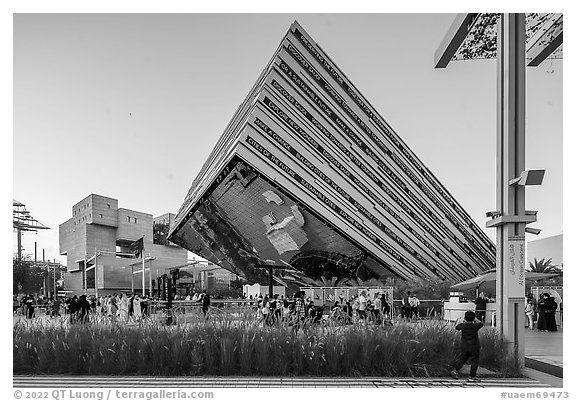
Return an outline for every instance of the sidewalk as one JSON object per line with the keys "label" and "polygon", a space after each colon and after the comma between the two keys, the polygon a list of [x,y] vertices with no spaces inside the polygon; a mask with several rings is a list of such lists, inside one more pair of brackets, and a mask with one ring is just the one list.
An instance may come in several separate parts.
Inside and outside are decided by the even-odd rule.
{"label": "sidewalk", "polygon": [[147,388],[151,387],[172,388],[269,388],[273,387],[294,388],[435,388],[533,388],[551,387],[547,384],[530,378],[514,378],[508,379],[487,377],[476,383],[468,383],[465,378],[456,380],[445,378],[393,378],[369,377],[256,377],[141,377],[63,376],[13,376],[13,388],[71,388],[75,387],[96,388]]}
{"label": "sidewalk", "polygon": [[525,329],[525,363],[527,367],[537,370],[559,377],[563,377],[563,329],[559,327],[557,332],[540,332],[536,330]]}

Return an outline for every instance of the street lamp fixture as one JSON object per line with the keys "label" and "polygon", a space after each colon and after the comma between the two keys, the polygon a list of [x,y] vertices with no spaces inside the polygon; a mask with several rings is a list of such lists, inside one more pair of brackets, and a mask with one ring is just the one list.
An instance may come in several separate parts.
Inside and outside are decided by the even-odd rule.
{"label": "street lamp fixture", "polygon": [[516,185],[524,186],[535,185],[541,185],[543,181],[545,170],[526,170],[521,172],[520,177],[515,178],[509,181],[509,186]]}
{"label": "street lamp fixture", "polygon": [[526,227],[525,230],[525,232],[536,235],[539,235],[541,231],[541,229],[536,228]]}

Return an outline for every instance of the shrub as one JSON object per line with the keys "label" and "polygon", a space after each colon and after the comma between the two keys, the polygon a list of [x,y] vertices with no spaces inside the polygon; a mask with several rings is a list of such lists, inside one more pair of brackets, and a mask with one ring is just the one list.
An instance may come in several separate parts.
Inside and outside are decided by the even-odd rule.
{"label": "shrub", "polygon": [[[387,377],[446,376],[460,337],[451,324],[435,321],[423,322],[415,326],[402,323],[392,327],[318,325],[295,334],[290,326],[260,327],[254,318],[247,316],[242,319],[220,317],[172,326],[164,326],[157,322],[136,326],[92,324],[84,325],[15,323],[13,331],[13,348],[14,374],[137,375],[227,375],[297,376],[302,375],[327,376],[380,376]],[[513,376],[520,373],[502,353],[500,342],[494,329],[486,328],[480,332],[482,348],[480,365]]]}

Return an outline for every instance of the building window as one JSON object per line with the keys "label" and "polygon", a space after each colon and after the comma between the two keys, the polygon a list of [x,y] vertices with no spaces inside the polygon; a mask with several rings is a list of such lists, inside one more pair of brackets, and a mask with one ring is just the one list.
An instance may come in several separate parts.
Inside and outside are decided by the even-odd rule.
{"label": "building window", "polygon": [[103,214],[99,214],[100,218],[103,218]]}
{"label": "building window", "polygon": [[89,218],[92,218],[91,213],[89,214]]}
{"label": "building window", "polygon": [[130,222],[131,222],[131,220],[130,216],[127,216],[127,221]]}
{"label": "building window", "polygon": [[110,203],[109,205],[108,203],[107,206],[110,210],[111,206]]}
{"label": "building window", "polygon": [[137,221],[137,219],[135,216],[134,218],[134,222],[136,225]]}

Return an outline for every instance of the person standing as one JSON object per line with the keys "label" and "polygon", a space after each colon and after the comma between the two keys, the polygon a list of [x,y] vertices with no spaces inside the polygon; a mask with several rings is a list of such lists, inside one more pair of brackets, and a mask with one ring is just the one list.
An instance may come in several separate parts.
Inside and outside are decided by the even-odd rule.
{"label": "person standing", "polygon": [[140,305],[142,317],[144,318],[148,316],[148,297],[145,295],[144,294],[140,301]]}
{"label": "person standing", "polygon": [[475,303],[475,310],[476,318],[480,321],[484,323],[485,321],[487,304],[489,299],[485,296],[484,292],[480,292],[479,296],[476,299],[474,303]]}
{"label": "person standing", "polygon": [[554,297],[548,297],[545,307],[544,312],[545,330],[549,332],[557,332],[557,326],[555,317],[557,308],[558,306],[556,302]]}
{"label": "person standing", "polygon": [[135,295],[132,302],[133,302],[133,316],[136,322],[141,321],[142,315],[141,300],[138,295]]}
{"label": "person standing", "polygon": [[55,297],[52,306],[52,316],[55,317],[59,317],[60,315],[60,309],[61,303],[59,298],[57,297]]}
{"label": "person standing", "polygon": [[459,371],[467,360],[470,359],[471,366],[470,371],[470,376],[468,381],[473,382],[479,381],[476,377],[480,352],[480,344],[478,335],[478,331],[482,328],[484,324],[475,318],[475,312],[471,311],[465,311],[464,322],[456,325],[456,330],[461,330],[460,354],[458,360],[454,363],[452,371],[450,372],[453,378],[457,379],[459,375]]}
{"label": "person standing", "polygon": [[80,309],[78,298],[75,294],[70,301],[69,307],[70,321],[71,323],[75,323],[77,322]]}
{"label": "person standing", "polygon": [[374,308],[373,312],[374,314],[374,323],[378,325],[382,324],[382,304],[381,297],[380,293],[376,293],[374,299],[374,304],[373,302]]}
{"label": "person standing", "polygon": [[547,330],[545,312],[545,310],[548,304],[548,298],[550,297],[549,293],[543,293],[541,297],[539,299],[537,306],[538,314],[537,327],[538,331],[543,331]]}
{"label": "person standing", "polygon": [[82,325],[88,323],[89,319],[89,315],[91,307],[90,303],[87,299],[86,295],[82,294],[84,295],[81,295],[78,301],[78,307],[79,321]]}
{"label": "person standing", "polygon": [[272,303],[271,303],[273,307],[273,323],[275,324],[281,321],[282,315],[282,304],[278,294],[275,294]]}
{"label": "person standing", "polygon": [[262,316],[262,321],[264,325],[270,325],[270,314],[271,310],[270,303],[268,295],[265,295],[263,299],[261,308],[263,309],[261,310]]}
{"label": "person standing", "polygon": [[282,320],[283,324],[287,324],[289,322],[291,310],[290,312],[290,302],[286,299],[285,298],[282,302]]}
{"label": "person standing", "polygon": [[126,296],[122,293],[120,293],[118,303],[118,308],[119,320],[124,323],[128,322],[128,318],[129,302],[127,296]]}
{"label": "person standing", "polygon": [[128,315],[128,320],[132,320],[132,319],[134,316],[134,304],[135,294],[131,294],[133,295],[129,298]]}
{"label": "person standing", "polygon": [[34,315],[34,299],[32,295],[28,293],[28,295],[25,299],[25,304],[26,318],[28,319],[32,319]]}
{"label": "person standing", "polygon": [[114,293],[110,299],[110,318],[111,318],[113,322],[115,322],[118,315],[118,298],[116,297],[116,293]]}
{"label": "person standing", "polygon": [[410,312],[410,319],[411,319],[413,315],[417,321],[418,320],[419,314],[419,309],[420,301],[415,295],[411,295],[409,298]]}
{"label": "person standing", "polygon": [[532,298],[527,298],[526,300],[525,309],[525,313],[526,317],[528,320],[528,326],[524,326],[531,330],[534,329],[534,309],[535,311],[533,300]]}
{"label": "person standing", "polygon": [[301,326],[302,328],[306,317],[306,307],[304,303],[304,298],[305,292],[300,290],[295,293],[295,303],[294,307],[293,326],[294,331],[296,334]]}
{"label": "person standing", "polygon": [[401,311],[401,318],[404,319],[408,319],[408,321],[410,321],[411,309],[410,302],[409,300],[411,296],[411,291],[408,291],[404,297],[402,298]]}
{"label": "person standing", "polygon": [[390,305],[387,298],[387,293],[383,293],[380,298],[382,305],[382,311],[383,319],[387,319],[385,320],[391,319],[390,312],[391,310]]}
{"label": "person standing", "polygon": [[358,298],[358,316],[359,322],[365,322],[366,320],[367,300],[366,296],[366,292],[367,291],[363,290]]}
{"label": "person standing", "polygon": [[205,317],[207,317],[207,313],[209,309],[210,305],[210,295],[205,291],[207,290],[203,290],[202,303],[202,311]]}

